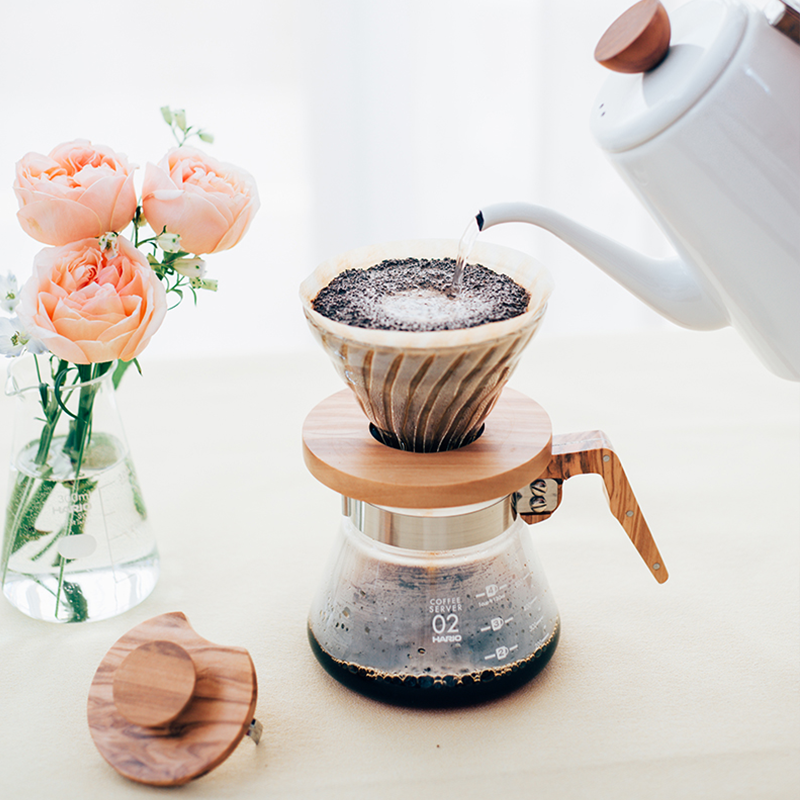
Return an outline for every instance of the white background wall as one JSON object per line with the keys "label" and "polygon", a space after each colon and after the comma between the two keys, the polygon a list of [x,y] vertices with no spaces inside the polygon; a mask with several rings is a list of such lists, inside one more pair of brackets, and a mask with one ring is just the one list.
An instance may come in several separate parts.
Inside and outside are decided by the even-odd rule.
{"label": "white background wall", "polygon": [[[12,165],[28,151],[49,152],[56,144],[79,137],[106,144],[140,165],[139,186],[146,161],[157,161],[174,142],[157,109],[163,104],[186,108],[189,120],[214,132],[217,142],[202,147],[215,157],[250,170],[257,180],[263,205],[247,237],[235,250],[209,257],[209,276],[219,278],[221,291],[172,312],[144,355],[150,358],[313,348],[296,298],[298,284],[318,262],[348,248],[384,240],[425,237],[458,238],[479,207],[498,201],[524,200],[553,207],[653,255],[664,255],[669,247],[594,145],[588,130],[589,109],[605,74],[591,56],[601,33],[633,0],[286,0],[31,0],[6,5],[0,26],[0,83],[3,114],[0,142],[0,227],[7,269],[26,279],[39,244],[25,236],[15,219]],[[557,287],[542,336],[588,331],[637,331],[669,325],[551,235],[523,225],[506,225],[489,230],[483,237],[533,254],[552,269]],[[682,3],[666,0],[668,10]]]}

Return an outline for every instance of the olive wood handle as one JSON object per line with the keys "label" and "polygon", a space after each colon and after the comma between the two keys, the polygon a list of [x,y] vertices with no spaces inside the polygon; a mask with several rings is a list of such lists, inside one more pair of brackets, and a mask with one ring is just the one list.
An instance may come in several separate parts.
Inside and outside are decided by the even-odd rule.
{"label": "olive wood handle", "polygon": [[[618,457],[611,443],[602,431],[553,435],[551,461],[539,479],[554,479],[558,481],[559,503],[561,499],[561,482],[577,474],[599,474],[602,478],[611,511],[620,523],[656,580],[661,584],[667,580],[668,572]],[[520,514],[523,520],[530,524],[547,518],[550,514]]]}

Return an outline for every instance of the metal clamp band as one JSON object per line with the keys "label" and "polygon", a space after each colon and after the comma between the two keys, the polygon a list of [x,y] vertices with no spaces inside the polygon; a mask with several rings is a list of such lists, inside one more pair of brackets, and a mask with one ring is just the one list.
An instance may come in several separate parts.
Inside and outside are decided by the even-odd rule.
{"label": "metal clamp band", "polygon": [[510,496],[473,510],[459,509],[390,509],[343,497],[343,513],[359,531],[376,541],[402,548],[429,551],[453,550],[483,543],[500,535],[513,523],[517,515]]}

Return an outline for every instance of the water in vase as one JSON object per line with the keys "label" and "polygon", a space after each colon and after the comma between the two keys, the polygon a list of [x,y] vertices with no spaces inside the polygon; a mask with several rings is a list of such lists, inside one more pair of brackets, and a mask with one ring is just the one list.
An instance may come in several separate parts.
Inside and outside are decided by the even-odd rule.
{"label": "water in vase", "polygon": [[37,462],[38,441],[22,449],[12,465],[3,545],[2,576],[3,592],[12,604],[30,617],[59,622],[76,622],[109,618],[135,605],[152,592],[158,577],[158,554],[134,470],[125,445],[110,434],[94,434],[77,481],[59,436],[52,440],[51,457],[43,468]]}

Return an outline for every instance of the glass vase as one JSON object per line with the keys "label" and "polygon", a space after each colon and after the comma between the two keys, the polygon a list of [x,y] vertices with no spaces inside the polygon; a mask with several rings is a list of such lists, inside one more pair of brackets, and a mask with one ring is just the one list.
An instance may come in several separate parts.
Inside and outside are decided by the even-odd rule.
{"label": "glass vase", "polygon": [[17,360],[9,370],[6,394],[15,398],[15,424],[0,568],[3,592],[12,605],[32,618],[54,622],[81,622],[109,618],[134,607],[152,592],[159,574],[158,553],[116,405],[112,364],[77,366],[45,357],[29,356]]}

